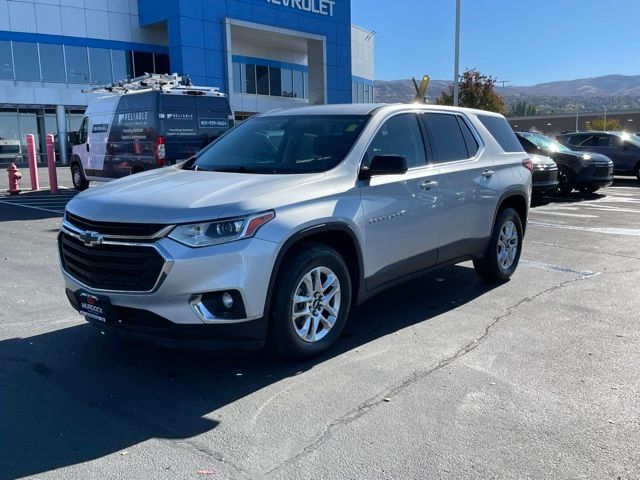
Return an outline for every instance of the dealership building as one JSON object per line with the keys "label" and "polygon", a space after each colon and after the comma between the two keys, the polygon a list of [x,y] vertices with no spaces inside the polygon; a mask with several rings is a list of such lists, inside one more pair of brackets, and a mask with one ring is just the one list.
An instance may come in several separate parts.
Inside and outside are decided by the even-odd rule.
{"label": "dealership building", "polygon": [[44,153],[45,134],[57,134],[66,139],[66,133],[77,130],[85,109],[93,94],[81,93],[84,89],[150,73],[176,73],[188,75],[194,84],[215,87],[228,94],[237,119],[241,120],[260,112],[308,104],[369,102],[374,100],[374,33],[351,24],[351,0],[0,0],[0,163],[13,160],[24,153],[27,133],[35,134],[39,152]]}

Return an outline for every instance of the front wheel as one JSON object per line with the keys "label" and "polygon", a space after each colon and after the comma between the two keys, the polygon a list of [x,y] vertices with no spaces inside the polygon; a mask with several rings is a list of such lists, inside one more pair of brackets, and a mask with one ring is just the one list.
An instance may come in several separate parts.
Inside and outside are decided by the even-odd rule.
{"label": "front wheel", "polygon": [[573,185],[571,179],[570,174],[564,170],[559,170],[558,175],[558,181],[559,179],[558,188],[559,192],[566,195],[570,194],[573,190]]}
{"label": "front wheel", "polygon": [[80,166],[75,162],[71,167],[72,182],[75,189],[80,191],[88,189],[89,184],[84,175]]}
{"label": "front wheel", "polygon": [[278,353],[289,358],[307,358],[318,354],[328,349],[334,344],[344,328],[351,304],[351,283],[348,269],[340,254],[330,247],[321,244],[310,243],[304,244],[288,255],[277,279],[272,300],[271,323],[268,340]]}
{"label": "front wheel", "polygon": [[523,237],[523,229],[520,217],[516,210],[508,208],[498,214],[489,244],[483,258],[478,260],[474,260],[474,267],[478,275],[483,279],[489,281],[506,281],[512,276],[518,265],[522,247]]}

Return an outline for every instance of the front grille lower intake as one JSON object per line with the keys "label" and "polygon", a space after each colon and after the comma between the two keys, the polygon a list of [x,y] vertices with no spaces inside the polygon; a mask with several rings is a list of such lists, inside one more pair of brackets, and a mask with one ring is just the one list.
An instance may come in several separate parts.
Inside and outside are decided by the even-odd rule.
{"label": "front grille lower intake", "polygon": [[154,289],[162,273],[166,260],[153,246],[137,246],[113,244],[103,244],[92,246],[87,246],[80,240],[62,231],[59,237],[60,256],[63,268],[70,275],[87,286],[93,289],[138,292],[146,292]]}

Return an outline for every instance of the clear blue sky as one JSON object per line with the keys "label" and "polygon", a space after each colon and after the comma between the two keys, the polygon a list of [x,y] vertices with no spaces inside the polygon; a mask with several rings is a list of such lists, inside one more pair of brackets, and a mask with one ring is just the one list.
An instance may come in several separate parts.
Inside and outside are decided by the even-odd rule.
{"label": "clear blue sky", "polygon": [[[615,74],[640,75],[640,0],[462,0],[461,17],[461,45],[460,68],[475,67],[483,73],[511,81],[511,85],[529,85],[543,82]],[[427,73],[434,79],[447,80],[453,78],[454,33],[455,27],[455,0],[352,0],[352,23],[376,31],[376,78],[384,80],[407,78]]]}

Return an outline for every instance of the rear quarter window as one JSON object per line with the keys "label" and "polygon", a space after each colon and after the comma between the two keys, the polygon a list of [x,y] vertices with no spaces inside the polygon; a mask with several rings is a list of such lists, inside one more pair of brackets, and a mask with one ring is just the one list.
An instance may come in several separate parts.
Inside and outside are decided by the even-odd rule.
{"label": "rear quarter window", "polygon": [[501,117],[486,115],[479,115],[477,116],[480,121],[487,129],[505,152],[522,152],[524,151],[521,145],[512,129],[505,119]]}

